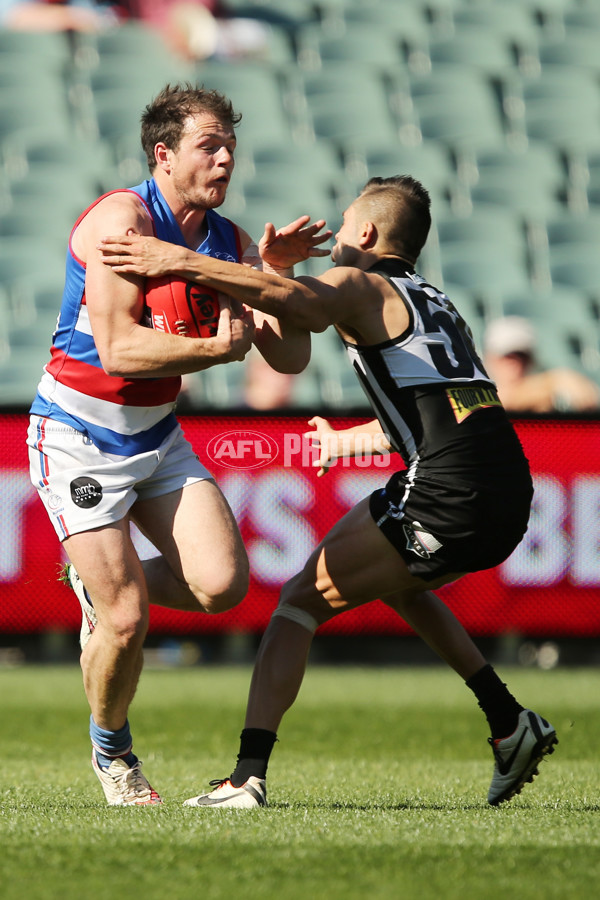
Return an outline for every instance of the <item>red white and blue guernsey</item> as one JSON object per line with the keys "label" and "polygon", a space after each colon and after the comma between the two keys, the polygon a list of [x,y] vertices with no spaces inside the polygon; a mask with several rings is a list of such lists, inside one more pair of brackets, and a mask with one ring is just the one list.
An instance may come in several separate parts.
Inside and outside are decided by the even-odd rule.
{"label": "red white and blue guernsey", "polygon": [[[151,379],[123,378],[109,375],[103,370],[90,325],[85,296],[85,264],[74,254],[70,238],[67,252],[65,285],[57,328],[53,336],[50,361],[45,367],[30,411],[33,416],[52,419],[63,423],[82,433],[104,453],[127,456],[155,450],[177,424],[174,411],[181,384],[180,376]],[[206,212],[207,236],[196,250],[202,254],[236,262],[242,257],[238,228],[231,222],[212,209]],[[173,214],[154,180],[150,179],[128,190],[138,194],[153,219],[155,235],[160,239],[185,246],[185,241]],[[78,218],[71,235],[90,210],[107,195],[103,195]]]}

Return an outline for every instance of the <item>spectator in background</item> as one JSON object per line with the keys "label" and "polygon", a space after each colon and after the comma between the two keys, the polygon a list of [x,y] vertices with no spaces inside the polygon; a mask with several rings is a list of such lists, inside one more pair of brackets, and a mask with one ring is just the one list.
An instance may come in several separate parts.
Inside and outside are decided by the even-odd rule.
{"label": "spectator in background", "polygon": [[123,14],[123,10],[117,3],[101,2],[94,0],[32,0],[0,0],[0,26],[17,31],[52,31],[56,32],[68,31],[94,32],[118,24]]}
{"label": "spectator in background", "polygon": [[158,29],[175,52],[187,59],[200,60],[213,57],[220,58],[253,57],[262,55],[266,49],[267,33],[266,28],[261,22],[248,18],[235,17],[224,3],[214,0],[194,0],[188,3],[177,0],[124,0],[124,5],[132,18],[141,20]]}
{"label": "spectator in background", "polygon": [[535,329],[530,321],[520,316],[509,316],[492,321],[484,333],[484,359],[487,372],[497,385],[499,396],[505,408],[511,412],[531,412],[538,413],[561,412],[590,412],[600,409],[600,389],[592,380],[577,371],[562,367],[541,371],[537,370]]}
{"label": "spectator in background", "polygon": [[245,361],[246,376],[244,386],[243,404],[252,410],[261,411],[284,409],[291,405],[295,375],[277,372],[267,364],[263,366],[263,357],[251,350]]}
{"label": "spectator in background", "polygon": [[252,58],[264,55],[267,44],[267,27],[262,22],[249,18],[235,17],[224,4],[214,0],[193,0],[187,3],[176,0],[123,0],[117,3],[106,0],[12,0],[0,0],[0,26],[17,31],[95,32],[118,25],[128,19],[140,20],[157,29],[174,52],[187,60],[201,60],[211,58]]}

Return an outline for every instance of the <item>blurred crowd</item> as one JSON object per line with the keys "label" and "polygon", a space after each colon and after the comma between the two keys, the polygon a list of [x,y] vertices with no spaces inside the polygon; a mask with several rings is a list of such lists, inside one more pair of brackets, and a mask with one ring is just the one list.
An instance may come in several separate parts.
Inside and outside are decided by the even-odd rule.
{"label": "blurred crowd", "polygon": [[485,368],[497,386],[500,399],[509,412],[551,413],[556,412],[594,412],[600,408],[600,392],[596,383],[578,371],[564,367],[543,369],[539,364],[536,351],[537,337],[533,324],[526,318],[515,315],[497,319],[491,322],[484,335]]}
{"label": "blurred crowd", "polygon": [[115,2],[111,0],[0,0],[0,25],[5,28],[23,31],[71,31],[94,32],[113,27],[132,19],[144,22],[160,31],[170,47],[184,58],[193,59],[243,57],[260,55],[266,43],[265,26],[257,20],[234,16],[225,3],[215,0],[130,0]]}

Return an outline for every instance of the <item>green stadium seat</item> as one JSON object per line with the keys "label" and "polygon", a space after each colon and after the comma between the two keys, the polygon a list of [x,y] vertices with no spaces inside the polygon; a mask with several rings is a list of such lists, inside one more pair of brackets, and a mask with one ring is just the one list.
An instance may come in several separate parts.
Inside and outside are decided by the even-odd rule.
{"label": "green stadium seat", "polygon": [[100,57],[98,65],[89,71],[89,85],[94,95],[105,90],[123,90],[130,95],[135,97],[141,113],[145,105],[168,83],[196,82],[198,74],[196,67],[177,58],[154,58],[150,55],[140,60],[135,54],[131,55],[126,54],[122,56],[104,55]]}
{"label": "green stadium seat", "polygon": [[481,246],[497,249],[509,258],[523,260],[526,253],[526,235],[522,218],[511,209],[501,209],[491,205],[487,206],[482,205],[473,209],[470,215],[459,215],[449,214],[433,216],[440,244],[446,255],[451,255],[454,248],[458,248],[459,252],[464,252],[459,248],[472,248],[477,255]]}
{"label": "green stadium seat", "polygon": [[483,29],[517,45],[522,51],[536,46],[540,35],[540,30],[533,11],[528,3],[524,3],[520,0],[505,0],[500,4],[491,2],[475,3],[455,3],[452,12],[453,33],[457,35],[464,30]]}
{"label": "green stadium seat", "polygon": [[482,149],[475,153],[476,176],[475,183],[470,186],[470,198],[475,205],[479,203],[498,205],[530,218],[545,217],[561,209],[566,195],[567,185],[566,173],[558,153],[551,147],[539,142],[531,142],[522,152],[497,147]]}
{"label": "green stadium seat", "polygon": [[291,138],[291,125],[284,107],[282,88],[277,74],[268,64],[239,61],[233,62],[208,61],[197,67],[197,78],[207,89],[215,89],[227,95],[231,100],[236,111],[242,113],[242,120],[237,129],[239,143],[249,148],[267,145],[272,142],[280,143]]}
{"label": "green stadium seat", "polygon": [[332,146],[325,142],[316,142],[306,145],[288,141],[281,143],[274,143],[255,148],[253,155],[253,162],[256,173],[268,175],[269,172],[284,173],[293,178],[302,170],[306,170],[308,174],[314,173],[317,177],[332,180],[339,178],[342,170],[341,159]]}
{"label": "green stadium seat", "polygon": [[575,5],[571,5],[566,8],[563,15],[563,21],[565,28],[565,37],[568,40],[572,34],[577,34],[580,30],[589,31],[600,33],[600,7],[594,2],[588,2],[581,6]]}
{"label": "green stadium seat", "polygon": [[459,151],[463,148],[474,148],[496,144],[501,147],[505,142],[502,116],[496,96],[490,83],[478,73],[458,66],[445,66],[442,71],[433,71],[426,75],[411,78],[410,88],[415,110],[415,116],[424,139],[438,140]]}
{"label": "green stadium seat", "polygon": [[518,50],[503,34],[485,27],[463,25],[452,34],[430,40],[428,51],[433,73],[450,68],[468,69],[486,76],[501,76],[518,64]]}
{"label": "green stadium seat", "polygon": [[141,61],[158,61],[171,60],[176,64],[181,58],[173,52],[168,45],[164,35],[157,29],[140,20],[131,19],[129,22],[121,23],[118,27],[110,28],[98,32],[88,39],[93,41],[100,57],[112,57],[118,66],[119,61],[127,57],[133,57]]}
{"label": "green stadium seat", "polygon": [[375,115],[384,120],[383,132],[374,131],[367,123],[362,134],[353,126],[351,130],[352,141],[358,143],[362,142],[381,143],[385,134],[393,126],[394,142],[402,138],[403,127],[412,122],[412,102],[410,98],[408,77],[400,69],[389,78],[372,67],[346,60],[327,61],[322,69],[307,71],[298,70],[286,79],[286,102],[301,130],[310,138],[313,132],[312,114],[316,111],[326,118],[327,112],[342,108],[347,116],[352,119],[359,114],[369,115],[368,123]]}
{"label": "green stadium seat", "polygon": [[560,214],[547,220],[545,224],[550,249],[564,246],[577,248],[582,245],[588,245],[596,248],[600,247],[600,210],[590,210],[586,212],[577,214],[569,214],[564,211]]}
{"label": "green stadium seat", "polygon": [[445,251],[442,246],[440,249],[443,283],[442,287],[447,284],[457,284],[468,290],[489,298],[489,308],[491,314],[494,310],[494,304],[501,303],[501,298],[511,291],[528,288],[530,284],[526,262],[512,259],[507,259],[500,248],[488,248],[487,252],[481,245],[476,247],[452,247],[451,251]]}
{"label": "green stadium seat", "polygon": [[590,294],[597,294],[600,283],[600,258],[598,254],[597,247],[581,245],[577,247],[553,248],[550,257],[550,270],[553,283],[571,285],[577,287]]}
{"label": "green stadium seat", "polygon": [[26,142],[37,141],[50,138],[59,139],[74,133],[66,101],[53,90],[45,92],[39,88],[37,92],[37,105],[27,102],[25,92],[21,98],[14,90],[9,98],[0,98],[0,144],[14,144],[22,146]]}
{"label": "green stadium seat", "polygon": [[332,217],[332,212],[338,213],[337,197],[334,184],[326,177],[320,178],[305,169],[304,172],[297,172],[295,177],[291,177],[287,171],[259,173],[251,180],[245,183],[243,191],[247,209],[251,211],[256,203],[267,206],[271,201],[275,206],[281,196],[285,196],[287,205],[290,210],[298,210],[297,215],[308,214],[313,219],[325,218],[329,221]]}
{"label": "green stadium seat", "polygon": [[35,249],[35,256],[32,261],[31,239],[12,237],[4,237],[0,243],[0,285],[11,294],[11,303],[15,308],[15,315],[19,315],[19,298],[23,297],[25,314],[30,315],[33,301],[30,289],[22,290],[21,285],[35,286],[62,285],[64,281],[66,246],[62,251],[40,242]]}
{"label": "green stadium seat", "polygon": [[0,404],[4,407],[28,408],[34,398],[44,365],[48,360],[48,352],[43,352],[38,348],[21,347],[18,352],[11,353],[6,360],[0,362]]}
{"label": "green stadium seat", "polygon": [[386,177],[403,174],[407,174],[419,179],[429,192],[432,200],[433,215],[439,215],[447,205],[457,187],[457,178],[452,159],[447,147],[436,141],[424,141],[414,146],[405,145],[396,141],[385,146],[376,138],[372,141],[359,141],[345,147],[345,169],[357,188],[361,188],[369,178],[376,176]]}
{"label": "green stadium seat", "polygon": [[[417,71],[427,67],[429,56],[429,44],[432,34],[432,29],[425,5],[420,3],[403,3],[401,14],[398,14],[397,0],[376,0],[376,2],[352,2],[344,4],[343,13],[343,23],[340,36],[342,40],[349,36],[352,41],[357,40],[353,35],[363,33],[365,40],[377,28],[381,34],[393,37],[397,46],[401,48],[401,59],[409,68]],[[388,67],[392,70],[399,64],[391,59]],[[378,48],[377,41],[370,41]]]}
{"label": "green stadium seat", "polygon": [[559,115],[569,105],[575,105],[579,109],[588,109],[594,112],[598,112],[600,108],[600,94],[597,81],[593,73],[586,69],[573,67],[566,70],[551,67],[547,68],[543,67],[538,77],[527,77],[522,79],[522,98],[528,112],[536,112],[538,107],[556,109]]}
{"label": "green stadium seat", "polygon": [[320,5],[312,0],[286,0],[285,5],[278,0],[237,0],[228,0],[227,7],[231,15],[242,18],[252,18],[281,27],[286,27],[294,30],[310,23],[318,23],[320,16]]}
{"label": "green stadium seat", "polygon": [[34,70],[62,75],[71,62],[71,50],[69,36],[63,32],[39,31],[22,31],[0,28],[0,58],[4,60],[12,59],[17,71],[28,66]]}
{"label": "green stadium seat", "polygon": [[379,97],[373,96],[370,100],[338,96],[336,104],[332,107],[329,97],[312,98],[308,110],[316,138],[330,141],[340,150],[361,141],[365,134],[385,144],[398,139],[398,130],[383,95]]}
{"label": "green stadium seat", "polygon": [[[235,221],[257,241],[261,238],[264,231],[265,222],[272,222],[278,228],[287,225],[303,214],[310,214],[301,198],[292,195],[266,198],[254,198],[252,202],[236,212]],[[318,211],[314,210],[318,218]]]}
{"label": "green stadium seat", "polygon": [[543,39],[539,42],[538,54],[542,70],[553,68],[564,71],[569,68],[587,69],[596,74],[600,74],[600,60],[597,53],[598,43],[598,32],[594,29],[570,29],[568,33],[564,32],[560,36]]}
{"label": "green stadium seat", "polygon": [[[15,223],[28,217],[32,218],[37,208],[42,219],[49,220],[54,209],[56,224],[55,229],[67,227],[63,235],[65,241],[76,218],[99,194],[100,183],[90,176],[73,171],[61,166],[40,164],[32,168],[24,178],[12,182],[10,187],[14,205]],[[35,232],[39,233],[40,227],[32,223]],[[16,224],[16,233],[20,233]]]}
{"label": "green stadium seat", "polygon": [[577,335],[586,330],[590,331],[592,339],[596,338],[598,325],[589,296],[578,287],[574,286],[557,284],[545,290],[535,289],[510,293],[503,298],[504,315],[519,315],[537,321],[544,319],[551,322],[562,331],[573,329]]}
{"label": "green stadium seat", "polygon": [[383,30],[379,25],[359,22],[354,27],[348,24],[341,35],[327,35],[320,26],[308,26],[301,29],[297,38],[298,43],[297,56],[299,65],[306,70],[319,70],[330,63],[343,62],[351,62],[358,66],[365,68],[369,67],[379,72],[403,67],[405,61],[401,43],[394,33],[390,33],[390,29]]}

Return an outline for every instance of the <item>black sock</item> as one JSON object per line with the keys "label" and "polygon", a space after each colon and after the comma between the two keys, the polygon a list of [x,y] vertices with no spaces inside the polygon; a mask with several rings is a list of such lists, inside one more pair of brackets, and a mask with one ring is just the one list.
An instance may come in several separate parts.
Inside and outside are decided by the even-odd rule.
{"label": "black sock", "polygon": [[277,740],[276,733],[263,729],[251,728],[245,728],[242,732],[240,738],[240,749],[236,767],[230,778],[233,787],[239,787],[245,783],[250,776],[265,778],[269,760],[274,744]]}
{"label": "black sock", "polygon": [[472,690],[489,723],[491,734],[493,739],[504,738],[512,734],[517,726],[519,714],[523,709],[504,684],[490,664],[486,665],[466,681],[466,685]]}

